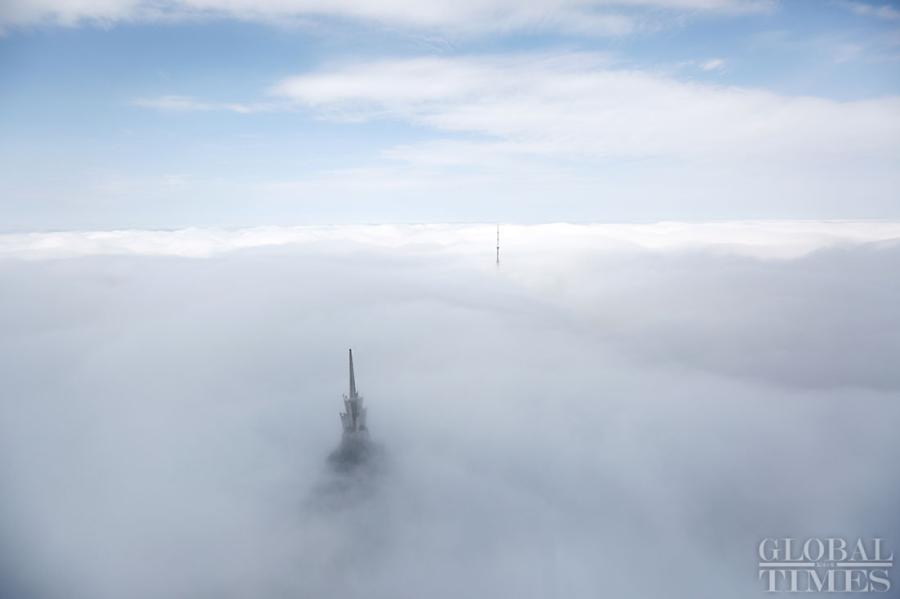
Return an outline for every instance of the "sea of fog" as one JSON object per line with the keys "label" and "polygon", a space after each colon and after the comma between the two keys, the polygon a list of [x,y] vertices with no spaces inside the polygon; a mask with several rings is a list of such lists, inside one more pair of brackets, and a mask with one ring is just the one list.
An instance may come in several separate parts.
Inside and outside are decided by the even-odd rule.
{"label": "sea of fog", "polygon": [[[766,596],[757,573],[757,545],[763,537],[878,536],[900,550],[900,223],[747,222],[703,224],[501,226],[500,266],[495,265],[495,225],[380,226],[0,234],[0,596],[25,599],[294,598],[734,598]],[[347,349],[352,347],[377,458],[360,471],[336,472],[326,458],[340,443],[341,394],[347,391]]]}

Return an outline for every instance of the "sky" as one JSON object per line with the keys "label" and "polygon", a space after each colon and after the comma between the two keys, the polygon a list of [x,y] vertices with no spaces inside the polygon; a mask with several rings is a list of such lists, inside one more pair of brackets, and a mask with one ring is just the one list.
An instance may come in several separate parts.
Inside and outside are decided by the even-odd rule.
{"label": "sky", "polygon": [[0,7],[0,230],[8,232],[357,223],[625,221],[756,219],[890,219],[900,217],[900,6],[893,2],[853,0],[618,0],[511,2],[506,0],[317,2],[312,0],[79,0],[9,0]]}
{"label": "sky", "polygon": [[[0,482],[0,595],[25,599],[101,599],[170,597],[400,599],[469,597],[691,599],[698,597],[768,598],[757,576],[757,544],[765,537],[880,537],[895,554],[898,548],[900,373],[900,332],[897,223],[743,223],[507,226],[501,268],[494,266],[491,225],[399,225],[281,229],[29,234],[6,239],[0,257]],[[366,402],[371,439],[382,451],[376,467],[348,479],[331,471],[326,458],[341,439],[341,394],[347,392],[347,347],[353,348],[357,385]]]}

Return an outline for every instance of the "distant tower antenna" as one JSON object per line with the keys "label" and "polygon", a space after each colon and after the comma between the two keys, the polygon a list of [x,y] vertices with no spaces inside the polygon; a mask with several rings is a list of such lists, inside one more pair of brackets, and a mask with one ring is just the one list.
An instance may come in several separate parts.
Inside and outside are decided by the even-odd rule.
{"label": "distant tower antenna", "polygon": [[496,233],[496,265],[499,269],[500,261],[500,231],[498,223]]}

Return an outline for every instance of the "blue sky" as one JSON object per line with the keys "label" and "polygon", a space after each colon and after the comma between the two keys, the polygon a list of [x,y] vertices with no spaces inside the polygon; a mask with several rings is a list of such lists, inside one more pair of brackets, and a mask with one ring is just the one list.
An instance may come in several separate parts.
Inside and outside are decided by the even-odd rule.
{"label": "blue sky", "polygon": [[634,0],[513,3],[502,0],[455,2],[313,2],[309,0],[179,0],[166,2],[87,0],[75,4],[40,0],[14,0],[0,11],[0,229],[8,231],[367,222],[498,221],[502,222],[703,220],[759,218],[900,218],[900,5],[882,2],[715,0]]}

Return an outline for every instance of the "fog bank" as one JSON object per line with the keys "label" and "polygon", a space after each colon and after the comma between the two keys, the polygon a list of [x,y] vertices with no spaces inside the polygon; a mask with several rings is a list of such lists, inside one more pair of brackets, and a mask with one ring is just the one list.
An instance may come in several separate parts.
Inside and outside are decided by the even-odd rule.
{"label": "fog bank", "polygon": [[[900,225],[889,223],[672,223],[656,225],[503,227],[500,269],[494,265],[493,225],[0,235],[0,485],[0,590],[18,596],[81,598],[232,597],[759,597],[755,547],[764,536],[878,535],[898,549],[900,378],[896,365],[900,352]],[[354,349],[358,387],[369,409],[369,428],[381,451],[377,468],[347,477],[330,469],[326,458],[339,442],[347,347]]]}

